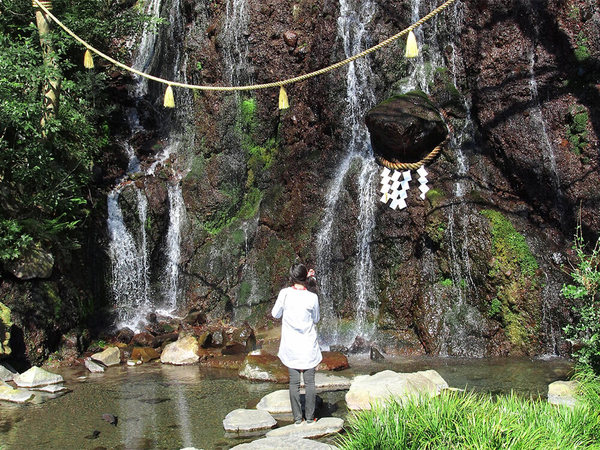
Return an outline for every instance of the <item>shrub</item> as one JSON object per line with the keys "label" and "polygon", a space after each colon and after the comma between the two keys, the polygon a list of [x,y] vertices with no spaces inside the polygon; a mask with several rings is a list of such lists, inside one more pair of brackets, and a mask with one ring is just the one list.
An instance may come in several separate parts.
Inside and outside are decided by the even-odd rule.
{"label": "shrub", "polygon": [[586,246],[581,231],[581,227],[578,227],[573,246],[577,259],[570,273],[574,284],[564,285],[561,292],[565,298],[573,300],[572,310],[575,317],[575,323],[565,326],[564,331],[567,337],[577,349],[572,355],[579,363],[600,372],[600,303],[599,299],[600,281],[600,237],[589,255],[585,252]]}

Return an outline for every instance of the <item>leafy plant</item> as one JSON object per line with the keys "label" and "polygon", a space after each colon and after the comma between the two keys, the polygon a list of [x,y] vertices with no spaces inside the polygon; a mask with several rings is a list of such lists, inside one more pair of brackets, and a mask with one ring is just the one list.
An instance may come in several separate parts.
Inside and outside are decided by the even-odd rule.
{"label": "leafy plant", "polygon": [[573,106],[570,111],[569,114],[571,121],[567,129],[567,138],[570,143],[573,152],[579,155],[588,145],[588,136],[587,127],[589,120],[589,116],[586,110],[583,106]]}
{"label": "leafy plant", "polygon": [[600,237],[596,242],[590,253],[586,253],[586,247],[580,226],[578,226],[573,246],[576,257],[576,261],[570,273],[574,284],[564,285],[561,292],[565,298],[573,300],[573,305],[572,309],[575,317],[575,323],[567,325],[563,330],[576,349],[573,355],[578,362],[600,372],[600,300],[599,296],[600,286]]}

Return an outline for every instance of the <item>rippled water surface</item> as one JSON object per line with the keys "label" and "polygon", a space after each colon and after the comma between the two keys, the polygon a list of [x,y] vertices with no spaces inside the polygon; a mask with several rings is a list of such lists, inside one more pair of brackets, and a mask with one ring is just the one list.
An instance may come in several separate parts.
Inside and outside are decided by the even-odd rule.
{"label": "rippled water surface", "polygon": [[[238,379],[235,371],[216,370],[197,366],[172,366],[151,363],[140,366],[110,368],[103,374],[90,374],[81,369],[65,369],[61,371],[71,392],[63,396],[38,405],[13,405],[0,402],[0,447],[25,449],[175,449],[190,446],[206,449],[225,449],[249,440],[225,435],[221,421],[231,411],[238,408],[252,408],[264,395],[287,386],[268,383],[255,383]],[[395,358],[376,363],[364,357],[354,357],[350,359],[352,369],[337,373],[346,376],[375,372],[387,369],[406,372],[433,368],[441,374],[451,386],[495,393],[507,393],[513,390],[523,395],[545,396],[549,382],[567,378],[571,365],[565,360],[489,359],[476,360],[427,358]],[[346,411],[343,402],[344,392],[320,394],[330,414],[345,417]],[[106,412],[118,416],[118,425],[113,426],[101,418]]]}

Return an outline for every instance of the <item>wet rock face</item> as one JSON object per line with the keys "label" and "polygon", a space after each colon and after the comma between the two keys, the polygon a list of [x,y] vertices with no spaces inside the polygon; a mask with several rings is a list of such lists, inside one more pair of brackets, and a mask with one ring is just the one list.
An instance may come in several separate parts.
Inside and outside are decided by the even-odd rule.
{"label": "wet rock face", "polygon": [[398,95],[384,101],[368,112],[365,119],[370,134],[374,152],[389,160],[397,160],[401,162],[417,162],[427,155],[434,147],[443,142],[448,133],[439,111],[423,92],[410,92],[404,95]]}

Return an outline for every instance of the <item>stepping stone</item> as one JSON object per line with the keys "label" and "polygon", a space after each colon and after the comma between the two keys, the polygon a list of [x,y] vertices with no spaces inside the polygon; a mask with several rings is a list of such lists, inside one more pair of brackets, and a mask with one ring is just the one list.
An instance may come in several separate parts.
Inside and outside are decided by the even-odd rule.
{"label": "stepping stone", "polygon": [[576,396],[578,382],[573,380],[574,381],[557,381],[548,385],[548,402],[555,405],[562,405],[572,407],[577,404],[577,400]]}
{"label": "stepping stone", "polygon": [[337,449],[337,447],[327,444],[306,439],[289,437],[266,437],[268,438],[259,439],[252,442],[238,445],[232,448],[232,450],[283,450],[332,450]]}
{"label": "stepping stone", "polygon": [[305,423],[299,426],[293,424],[269,431],[266,435],[268,437],[285,437],[310,438],[316,438],[340,432],[342,430],[344,422],[343,419],[331,417],[326,417],[318,420],[316,423],[309,425]]}
{"label": "stepping stone", "polygon": [[289,390],[278,390],[264,396],[259,402],[256,406],[256,409],[266,411],[272,414],[286,414],[291,413],[291,405],[289,395]]}
{"label": "stepping stone", "polygon": [[[343,390],[348,390],[352,383],[352,379],[345,377],[322,373],[316,371],[315,378],[315,385],[317,393],[323,392]],[[303,388],[304,386],[302,383],[301,388],[301,392],[304,392]]]}
{"label": "stepping stone", "polygon": [[223,422],[223,426],[226,431],[233,432],[244,432],[269,429],[275,426],[277,422],[268,412],[260,410],[237,409],[228,413]]}
{"label": "stepping stone", "polygon": [[101,352],[93,354],[91,357],[92,360],[99,362],[108,367],[120,364],[120,352],[119,348],[115,347],[109,347]]}
{"label": "stepping stone", "polygon": [[41,387],[31,388],[32,390],[45,392],[54,394],[55,393],[61,392],[67,390],[67,389],[64,385],[60,384],[54,384],[52,385],[43,386]]}
{"label": "stepping stone", "polygon": [[90,372],[95,373],[102,373],[105,371],[104,367],[88,358],[87,357],[84,361],[85,366]]}
{"label": "stepping stone", "polygon": [[47,385],[61,383],[64,381],[63,376],[49,372],[39,367],[33,366],[22,374],[14,376],[13,380],[17,386],[27,388]]}
{"label": "stepping stone", "polygon": [[11,381],[15,375],[18,375],[18,372],[17,372],[10,366],[6,364],[2,363],[0,363],[0,381]]}
{"label": "stepping stone", "polygon": [[16,403],[24,403],[30,400],[34,397],[33,393],[27,390],[23,389],[16,389],[4,382],[0,381],[0,401],[6,401]]}

